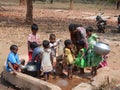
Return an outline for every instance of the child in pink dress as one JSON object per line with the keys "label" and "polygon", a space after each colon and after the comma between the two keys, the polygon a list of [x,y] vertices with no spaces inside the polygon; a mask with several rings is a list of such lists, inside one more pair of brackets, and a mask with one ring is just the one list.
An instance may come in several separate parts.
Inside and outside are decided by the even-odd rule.
{"label": "child in pink dress", "polygon": [[38,28],[37,24],[33,24],[32,23],[31,28],[32,33],[30,35],[29,33],[28,40],[28,51],[29,63],[32,59],[32,55],[33,51],[30,47],[30,45],[32,42],[36,42],[39,46],[40,44],[40,38],[38,34],[37,35],[38,29]]}

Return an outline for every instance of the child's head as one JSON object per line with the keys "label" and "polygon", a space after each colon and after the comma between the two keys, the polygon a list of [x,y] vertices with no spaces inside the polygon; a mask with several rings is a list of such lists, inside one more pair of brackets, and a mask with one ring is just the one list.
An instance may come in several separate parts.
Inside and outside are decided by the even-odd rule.
{"label": "child's head", "polygon": [[76,30],[76,24],[72,23],[69,25],[69,31],[72,32],[75,30]]}
{"label": "child's head", "polygon": [[35,34],[37,33],[38,29],[38,25],[36,24],[32,24],[31,27],[32,33]]}
{"label": "child's head", "polygon": [[32,42],[31,44],[30,42],[30,47],[33,51],[36,47],[40,46],[35,42]]}
{"label": "child's head", "polygon": [[43,47],[45,48],[49,48],[49,41],[48,40],[44,40],[43,43]]}
{"label": "child's head", "polygon": [[56,40],[56,35],[54,34],[50,34],[49,39],[51,43],[54,43]]}
{"label": "child's head", "polygon": [[78,43],[76,43],[78,47],[78,49],[81,49],[85,47],[85,42],[82,40],[78,41],[76,42]]}
{"label": "child's head", "polygon": [[10,51],[16,54],[18,50],[18,46],[16,45],[11,45],[10,47]]}
{"label": "child's head", "polygon": [[71,49],[72,47],[72,41],[68,39],[64,41],[64,43],[65,47]]}
{"label": "child's head", "polygon": [[94,28],[90,26],[86,28],[86,32],[89,37],[92,33],[94,29],[92,29]]}

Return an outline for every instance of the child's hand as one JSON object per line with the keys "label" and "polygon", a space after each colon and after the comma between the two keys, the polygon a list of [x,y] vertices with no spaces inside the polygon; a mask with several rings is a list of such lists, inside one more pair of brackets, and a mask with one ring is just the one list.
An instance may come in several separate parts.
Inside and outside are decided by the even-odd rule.
{"label": "child's hand", "polygon": [[53,62],[53,67],[56,66],[56,62]]}
{"label": "child's hand", "polygon": [[17,72],[18,71],[14,70],[10,72],[11,74],[16,75],[17,75]]}

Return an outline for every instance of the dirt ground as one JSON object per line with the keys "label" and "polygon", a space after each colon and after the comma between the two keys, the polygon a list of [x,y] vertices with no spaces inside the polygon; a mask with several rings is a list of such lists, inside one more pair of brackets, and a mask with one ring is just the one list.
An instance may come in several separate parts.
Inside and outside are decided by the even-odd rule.
{"label": "dirt ground", "polygon": [[[70,38],[68,29],[68,25],[72,22],[77,23],[81,23],[86,27],[90,25],[94,26],[95,30],[96,28],[95,23],[95,19],[90,17],[92,17],[95,16],[100,8],[100,7],[95,8],[90,6],[82,5],[81,6],[75,5],[80,8],[78,8],[73,10],[68,10],[63,8],[57,8],[57,9],[53,7],[50,9],[45,5],[40,6],[37,4],[35,4],[34,7],[34,14],[33,12],[34,18],[34,22],[38,24],[39,26],[39,32],[41,39],[41,41],[46,39],[48,40],[50,32],[51,33],[55,33],[58,39],[59,38],[63,40],[63,41]],[[23,57],[27,59],[27,39],[28,35],[31,31],[30,30],[30,25],[28,25],[24,24],[25,17],[25,13],[26,11],[24,5],[23,7],[17,6],[16,4],[14,5],[6,5],[2,7],[6,10],[1,10],[0,8],[0,62],[0,71],[1,73],[6,59],[9,52],[9,48],[11,44],[15,44],[19,46],[19,52],[20,58],[24,58]],[[119,55],[120,49],[120,33],[117,32],[117,17],[114,17],[120,14],[120,10],[115,10],[112,6],[111,8],[105,7],[104,10],[104,16],[110,16],[110,19],[107,19],[108,23],[106,31],[106,33],[104,34],[96,33],[100,36],[101,40],[110,45],[111,51],[108,56],[109,56],[108,61],[108,65],[111,69],[115,71],[115,73],[110,73],[112,74],[116,77],[117,83],[118,84],[120,84],[120,67],[119,69],[120,61],[120,53]],[[5,83],[3,85],[0,79],[0,90],[13,90],[13,88],[12,87],[8,88]],[[49,82],[53,82],[54,84],[54,80]],[[75,82],[73,79],[73,83]],[[88,9],[91,8],[91,10]]]}

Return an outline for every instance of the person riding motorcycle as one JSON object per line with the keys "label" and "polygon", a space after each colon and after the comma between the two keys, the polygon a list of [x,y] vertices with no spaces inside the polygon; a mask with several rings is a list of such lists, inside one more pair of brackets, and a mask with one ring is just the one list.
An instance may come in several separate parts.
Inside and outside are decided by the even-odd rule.
{"label": "person riding motorcycle", "polygon": [[102,16],[97,16],[96,18],[98,31],[100,33],[105,33],[104,28],[105,30],[106,23],[107,22],[100,17]]}
{"label": "person riding motorcycle", "polygon": [[120,33],[120,14],[118,17],[118,30]]}

